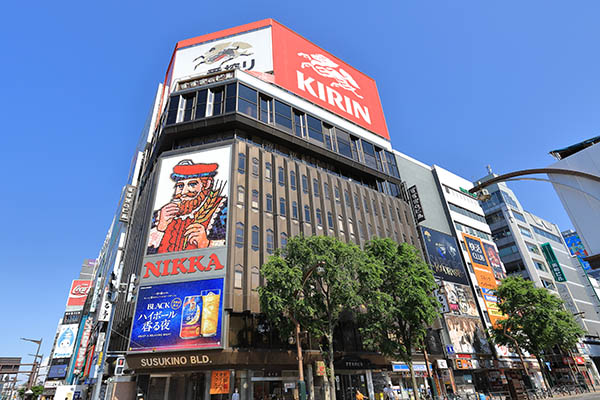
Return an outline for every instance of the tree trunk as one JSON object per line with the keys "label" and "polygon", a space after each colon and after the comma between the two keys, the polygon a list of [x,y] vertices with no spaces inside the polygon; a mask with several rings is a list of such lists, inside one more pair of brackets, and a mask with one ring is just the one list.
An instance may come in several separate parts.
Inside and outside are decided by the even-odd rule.
{"label": "tree trunk", "polygon": [[415,395],[415,400],[419,400],[420,398],[419,389],[416,380],[414,372],[412,360],[408,362],[411,378],[413,389],[414,397]]}
{"label": "tree trunk", "polygon": [[547,379],[546,373],[547,369],[545,364],[542,361],[539,355],[537,354],[535,354],[536,359],[540,367],[542,374],[543,379],[547,390],[549,390],[552,388],[551,387]]}
{"label": "tree trunk", "polygon": [[329,327],[329,331],[327,337],[328,343],[329,365],[329,378],[330,396],[331,400],[336,400],[335,380],[334,361],[333,338],[333,329],[330,322]]}

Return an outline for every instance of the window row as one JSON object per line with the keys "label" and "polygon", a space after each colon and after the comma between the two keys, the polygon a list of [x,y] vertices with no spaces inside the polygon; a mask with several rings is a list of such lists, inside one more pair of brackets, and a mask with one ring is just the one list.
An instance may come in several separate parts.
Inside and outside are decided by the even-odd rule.
{"label": "window row", "polygon": [[474,212],[466,209],[464,208],[451,203],[448,203],[450,210],[458,213],[486,224],[486,220],[485,217]]}
{"label": "window row", "polygon": [[172,95],[168,106],[167,125],[201,119],[235,111],[237,101],[237,110],[250,117],[285,130],[298,137],[354,160],[395,177],[399,178],[399,173],[395,157],[392,153],[304,112],[293,107],[282,101],[273,98],[243,84],[231,83],[226,85],[204,89],[193,92]]}
{"label": "window row", "polygon": [[[244,236],[245,234],[244,223],[240,222],[236,222],[235,239],[235,246],[239,248],[243,248],[245,243]],[[252,225],[250,234],[251,236],[251,249],[254,251],[258,251],[260,247],[260,228],[256,225]],[[266,250],[268,254],[272,254],[275,247],[275,240],[274,231],[271,229],[266,229],[265,234]],[[282,248],[287,245],[288,238],[287,233],[281,232],[279,236],[279,247]]]}

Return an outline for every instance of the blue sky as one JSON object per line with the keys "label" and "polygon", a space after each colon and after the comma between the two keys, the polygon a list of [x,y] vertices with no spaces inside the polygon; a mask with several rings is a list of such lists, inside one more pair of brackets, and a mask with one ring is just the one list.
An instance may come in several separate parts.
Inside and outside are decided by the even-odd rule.
{"label": "blue sky", "polygon": [[[23,356],[36,350],[33,344],[19,341],[19,336],[44,338],[43,354],[48,355],[58,320],[64,309],[68,288],[84,258],[97,256],[109,226],[132,155],[158,83],[162,80],[176,41],[272,16],[279,21],[377,80],[394,148],[426,163],[437,164],[470,180],[483,176],[489,163],[496,173],[546,166],[554,161],[547,152],[597,135],[600,122],[600,54],[597,50],[599,4],[591,1],[567,2],[547,1],[468,1],[312,2],[150,2],[9,2],[3,5],[3,22],[0,27],[2,94],[0,101],[3,155],[0,160],[2,227],[0,235],[3,250],[0,301],[5,305],[0,340],[0,356]],[[549,183],[526,182],[510,184],[526,209],[566,228],[572,227]]]}

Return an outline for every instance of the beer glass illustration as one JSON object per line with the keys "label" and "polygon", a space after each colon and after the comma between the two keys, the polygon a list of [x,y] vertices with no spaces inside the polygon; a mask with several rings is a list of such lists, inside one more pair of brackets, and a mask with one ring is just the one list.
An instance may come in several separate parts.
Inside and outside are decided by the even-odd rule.
{"label": "beer glass illustration", "polygon": [[204,296],[200,295],[185,296],[182,310],[182,314],[180,332],[180,337],[183,339],[193,339],[201,337],[202,302]]}
{"label": "beer glass illustration", "polygon": [[203,303],[200,333],[203,337],[212,337],[217,335],[218,322],[220,306],[221,291],[218,289],[213,289],[211,290],[206,290],[201,292],[202,302]]}

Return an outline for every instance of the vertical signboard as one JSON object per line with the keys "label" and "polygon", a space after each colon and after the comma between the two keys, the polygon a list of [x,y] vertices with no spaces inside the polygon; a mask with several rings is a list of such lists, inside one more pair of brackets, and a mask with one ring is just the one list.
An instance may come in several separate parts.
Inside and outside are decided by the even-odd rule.
{"label": "vertical signboard", "polygon": [[91,333],[93,322],[93,318],[87,318],[85,321],[82,335],[79,348],[77,352],[74,367],[74,373],[79,374],[84,365],[85,360],[85,356]]}
{"label": "vertical signboard", "polygon": [[443,233],[429,228],[421,227],[421,231],[430,266],[435,276],[442,280],[461,284],[468,285],[469,283],[456,241],[452,236]]}
{"label": "vertical signboard", "polygon": [[498,253],[496,249],[495,245],[485,242],[482,242],[487,258],[491,267],[496,280],[500,281],[506,278],[506,273]]}
{"label": "vertical signboard", "polygon": [[222,347],[222,329],[224,280],[227,261],[227,223],[231,168],[231,145],[164,157],[160,161],[145,256],[143,262],[137,301],[130,338],[129,351],[177,350]]}
{"label": "vertical signboard", "polygon": [[490,289],[481,287],[481,291],[482,295],[486,308],[488,312],[488,315],[493,326],[496,326],[498,321],[507,318],[500,310],[498,306],[498,300],[496,295],[494,291]]}
{"label": "vertical signboard", "polygon": [[474,272],[480,287],[483,287],[491,289],[495,289],[497,286],[496,280],[493,272],[486,257],[482,242],[479,238],[463,233],[462,234],[473,268]]}
{"label": "vertical signboard", "polygon": [[547,262],[554,277],[555,281],[560,282],[565,282],[566,278],[563,271],[553,250],[550,243],[545,243],[540,246],[543,254]]}
{"label": "vertical signboard", "polygon": [[412,185],[408,190],[409,197],[414,217],[417,224],[424,221],[426,219],[424,213],[416,185]]}
{"label": "vertical signboard", "polygon": [[62,358],[69,358],[73,353],[73,349],[77,335],[78,328],[79,324],[69,324],[65,325],[60,325],[59,330],[58,337],[54,351],[52,357],[53,359]]}

